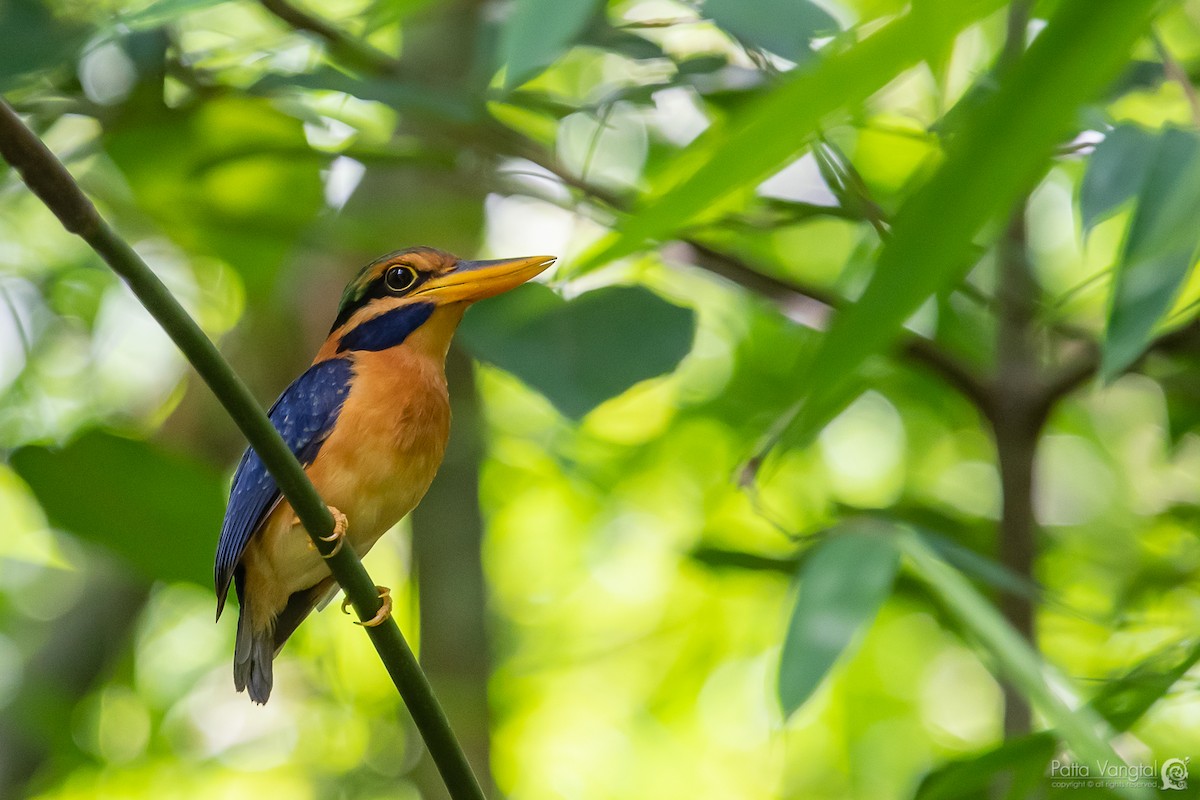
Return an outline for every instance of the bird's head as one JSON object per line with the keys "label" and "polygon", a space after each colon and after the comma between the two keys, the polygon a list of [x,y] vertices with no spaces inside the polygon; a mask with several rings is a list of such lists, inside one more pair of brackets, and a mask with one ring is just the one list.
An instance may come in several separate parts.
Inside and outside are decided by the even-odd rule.
{"label": "bird's head", "polygon": [[467,261],[445,252],[424,246],[391,253],[367,265],[347,284],[323,354],[325,358],[345,351],[382,350],[397,346],[419,330],[424,345],[444,352],[466,307],[472,303],[508,291],[542,272],[556,259],[552,255],[481,261]]}

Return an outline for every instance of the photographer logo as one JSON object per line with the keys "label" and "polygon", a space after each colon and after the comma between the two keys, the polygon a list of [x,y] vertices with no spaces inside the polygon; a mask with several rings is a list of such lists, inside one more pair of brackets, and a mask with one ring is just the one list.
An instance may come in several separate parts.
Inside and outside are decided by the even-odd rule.
{"label": "photographer logo", "polygon": [[1166,790],[1186,790],[1188,786],[1188,765],[1190,758],[1183,759],[1175,758],[1166,761],[1162,764],[1160,776],[1161,780],[1161,789]]}

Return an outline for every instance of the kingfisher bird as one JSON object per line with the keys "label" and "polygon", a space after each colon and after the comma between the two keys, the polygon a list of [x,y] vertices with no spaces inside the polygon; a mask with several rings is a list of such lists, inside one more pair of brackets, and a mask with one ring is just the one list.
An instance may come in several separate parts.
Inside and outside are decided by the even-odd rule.
{"label": "kingfisher bird", "polygon": [[[469,262],[433,248],[417,247],[391,253],[365,266],[346,286],[328,337],[307,370],[285,389],[267,414],[303,467],[335,518],[335,549],[347,540],[359,556],[365,555],[381,535],[412,510],[426,493],[442,460],[449,432],[450,411],[444,365],[450,341],[468,305],[510,290],[545,270],[556,258],[544,256]],[[214,571],[219,621],[232,582],[238,598],[239,610],[234,659],[234,684],[256,703],[265,704],[272,690],[272,660],[305,617],[339,589],[312,541],[253,448],[246,449],[236,469],[217,550]],[[392,611],[388,589],[378,586],[383,603],[378,615],[364,625],[380,624]]]}

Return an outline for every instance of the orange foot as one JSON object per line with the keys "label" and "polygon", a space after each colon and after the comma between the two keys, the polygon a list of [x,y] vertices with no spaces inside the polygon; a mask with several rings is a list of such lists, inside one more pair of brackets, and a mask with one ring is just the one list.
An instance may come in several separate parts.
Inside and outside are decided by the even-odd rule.
{"label": "orange foot", "polygon": [[[376,588],[382,601],[379,609],[373,618],[364,622],[355,621],[354,624],[361,625],[367,627],[374,627],[379,625],[392,616],[393,603],[389,587],[376,585]],[[348,597],[343,600],[342,607],[343,613],[349,614],[348,608],[353,601]]]}
{"label": "orange foot", "polygon": [[[324,559],[330,558],[340,551],[344,543],[348,525],[346,516],[336,508],[332,506],[327,506],[334,520],[334,528],[329,536],[318,537],[323,541],[336,542],[332,550],[327,554],[321,554]],[[311,549],[316,549],[315,544],[310,540],[307,546]],[[294,517],[292,524],[296,525],[301,523],[298,517]]]}

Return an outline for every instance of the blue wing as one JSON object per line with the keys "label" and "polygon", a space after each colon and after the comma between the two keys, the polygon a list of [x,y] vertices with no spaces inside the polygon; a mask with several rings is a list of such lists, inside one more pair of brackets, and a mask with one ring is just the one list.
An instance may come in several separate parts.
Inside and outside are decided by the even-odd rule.
{"label": "blue wing", "polygon": [[[333,430],[349,390],[353,375],[352,364],[349,358],[334,358],[312,366],[283,392],[268,412],[269,418],[297,459],[306,467],[312,463],[323,443]],[[218,600],[218,617],[223,606],[234,571],[249,540],[280,497],[278,487],[253,449],[247,447],[236,470],[216,555],[214,574]]]}

